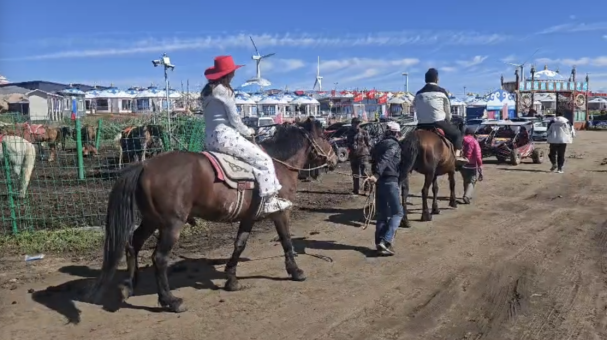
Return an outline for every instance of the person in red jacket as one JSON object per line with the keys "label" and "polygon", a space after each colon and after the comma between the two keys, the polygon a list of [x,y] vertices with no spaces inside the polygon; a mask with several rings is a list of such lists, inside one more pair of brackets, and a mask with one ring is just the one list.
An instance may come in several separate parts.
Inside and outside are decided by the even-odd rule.
{"label": "person in red jacket", "polygon": [[483,180],[482,163],[482,155],[481,148],[475,137],[475,128],[469,127],[465,130],[465,135],[463,139],[462,156],[466,158],[468,162],[462,166],[461,170],[464,186],[463,204],[470,204],[476,182]]}

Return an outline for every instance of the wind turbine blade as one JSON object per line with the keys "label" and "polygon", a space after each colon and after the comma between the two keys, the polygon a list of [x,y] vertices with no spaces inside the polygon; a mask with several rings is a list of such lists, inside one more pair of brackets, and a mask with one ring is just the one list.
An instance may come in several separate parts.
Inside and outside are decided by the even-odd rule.
{"label": "wind turbine blade", "polygon": [[259,55],[259,52],[257,47],[252,38],[252,36],[250,36],[250,39],[252,43],[257,54]]}
{"label": "wind turbine blade", "polygon": [[275,55],[275,53],[272,53],[265,55],[260,58],[267,58],[271,56]]}
{"label": "wind turbine blade", "polygon": [[315,81],[313,87],[313,89],[315,89],[318,83],[318,79],[316,80]]}
{"label": "wind turbine blade", "polygon": [[520,65],[523,66],[529,62],[540,50],[540,48],[536,49],[532,55],[522,64]]}
{"label": "wind turbine blade", "polygon": [[510,65],[517,67],[523,66],[521,65],[513,63],[505,62],[503,63]]}

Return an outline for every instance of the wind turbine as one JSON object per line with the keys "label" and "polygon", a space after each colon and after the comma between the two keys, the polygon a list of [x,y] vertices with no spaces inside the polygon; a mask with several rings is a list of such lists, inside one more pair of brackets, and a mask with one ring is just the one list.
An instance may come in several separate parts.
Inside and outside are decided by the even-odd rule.
{"label": "wind turbine", "polygon": [[320,75],[320,57],[318,57],[317,69],[317,73],[315,82],[313,86],[313,90],[315,89],[318,84],[318,90],[319,92],[322,91],[322,81],[323,77],[321,76]]}
{"label": "wind turbine", "polygon": [[252,61],[253,59],[256,63],[256,78],[261,79],[261,73],[260,64],[263,59],[273,56],[276,53],[272,53],[262,56],[259,51],[251,35],[250,39],[257,54],[252,56]]}
{"label": "wind turbine", "polygon": [[506,64],[514,66],[518,68],[519,68],[520,72],[521,82],[524,82],[525,80],[525,66],[537,53],[541,49],[536,49],[532,55],[523,63],[522,64],[518,64],[507,62],[505,62]]}

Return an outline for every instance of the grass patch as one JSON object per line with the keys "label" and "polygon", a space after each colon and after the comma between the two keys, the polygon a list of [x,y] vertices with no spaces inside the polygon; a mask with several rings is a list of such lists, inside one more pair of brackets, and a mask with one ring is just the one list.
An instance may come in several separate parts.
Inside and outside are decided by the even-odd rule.
{"label": "grass patch", "polygon": [[47,231],[25,231],[15,235],[0,235],[0,250],[4,254],[27,254],[31,255],[39,253],[79,253],[101,249],[104,238],[104,233],[98,230],[66,228],[57,230]]}

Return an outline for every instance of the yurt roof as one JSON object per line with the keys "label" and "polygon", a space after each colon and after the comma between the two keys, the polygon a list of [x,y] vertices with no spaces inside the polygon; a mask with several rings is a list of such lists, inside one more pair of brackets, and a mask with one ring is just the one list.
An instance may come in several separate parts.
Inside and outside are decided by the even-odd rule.
{"label": "yurt roof", "polygon": [[136,98],[163,98],[167,95],[166,94],[163,90],[159,89],[156,87],[151,86],[146,89],[140,92],[136,95]]}
{"label": "yurt roof", "polygon": [[97,96],[97,98],[132,98],[133,96],[125,91],[114,87],[107,89],[100,92]]}
{"label": "yurt roof", "polygon": [[235,97],[235,100],[236,104],[249,104],[253,105],[257,103],[249,97],[245,96],[241,94],[237,94]]}
{"label": "yurt roof", "polygon": [[288,101],[284,100],[284,99],[277,96],[271,95],[269,96],[267,96],[258,101],[258,104],[288,104]]}
{"label": "yurt roof", "polygon": [[86,93],[76,88],[70,87],[59,92],[62,94],[70,95],[75,96],[84,96],[85,94]]}
{"label": "yurt roof", "polygon": [[290,104],[319,104],[319,101],[311,97],[307,96],[299,96],[290,102]]}

